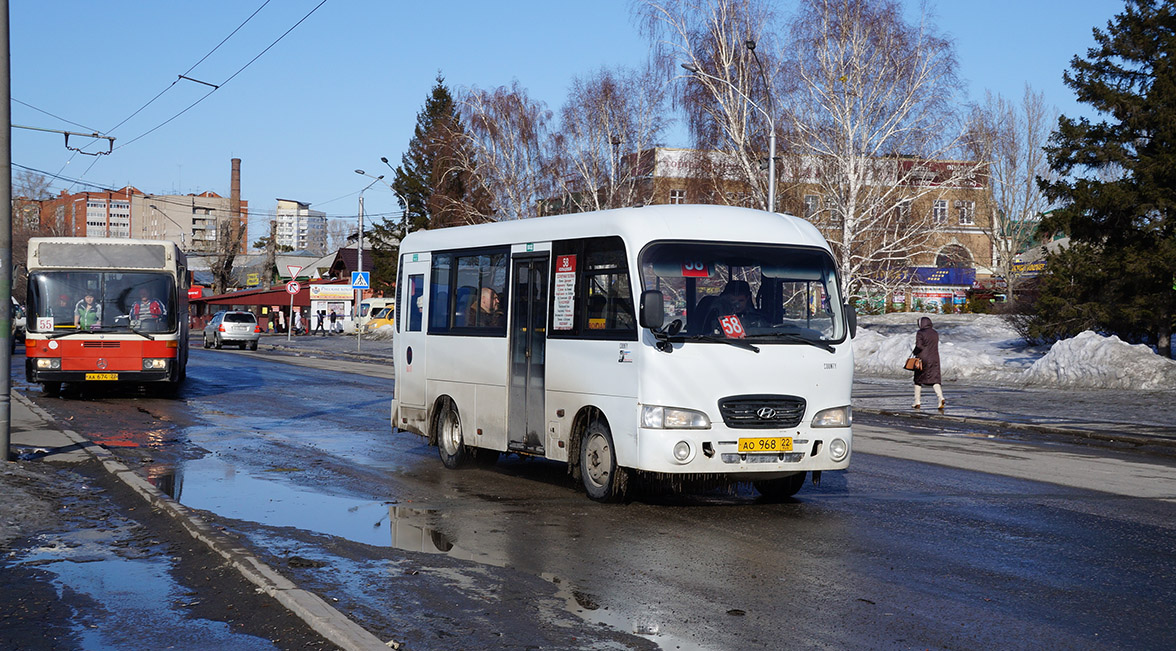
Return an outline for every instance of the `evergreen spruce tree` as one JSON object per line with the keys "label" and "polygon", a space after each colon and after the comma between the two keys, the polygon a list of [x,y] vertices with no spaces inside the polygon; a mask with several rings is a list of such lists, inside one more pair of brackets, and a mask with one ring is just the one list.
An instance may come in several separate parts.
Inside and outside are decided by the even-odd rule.
{"label": "evergreen spruce tree", "polygon": [[[1083,283],[1091,285],[1082,289],[1048,271],[1042,292],[1065,291],[1073,298],[1098,300],[1094,329],[1114,333],[1130,341],[1153,342],[1164,356],[1171,357],[1171,335],[1176,314],[1176,121],[1176,8],[1171,0],[1126,0],[1126,8],[1104,28],[1093,30],[1097,46],[1088,50],[1086,58],[1074,57],[1064,79],[1081,101],[1098,111],[1100,121],[1062,117],[1046,151],[1060,181],[1041,183],[1049,199],[1063,206],[1042,220],[1043,230],[1064,232],[1085,247],[1075,249],[1066,262],[1084,268]],[[1076,319],[1073,328],[1091,327],[1086,319]],[[1065,336],[1077,334],[1065,326],[1056,332]],[[1091,257],[1078,264],[1076,255]],[[1038,316],[1050,318],[1041,308]]]}
{"label": "evergreen spruce tree", "polygon": [[408,204],[407,208],[412,230],[441,227],[461,223],[450,214],[452,206],[460,205],[465,197],[467,185],[462,175],[453,169],[453,148],[464,146],[465,132],[454,100],[440,73],[432,90],[417,118],[417,123],[407,151],[402,157],[402,163],[396,168],[392,185]]}
{"label": "evergreen spruce tree", "polygon": [[[455,100],[444,82],[444,77],[438,74],[435,85],[418,116],[412,139],[390,183],[406,204],[408,226],[410,231],[469,223],[464,216],[473,200],[467,173],[455,169],[454,161],[463,158],[454,150],[468,145]],[[372,289],[391,295],[396,278],[399,240],[403,237],[404,223],[400,218],[373,224],[369,234],[373,255]]]}

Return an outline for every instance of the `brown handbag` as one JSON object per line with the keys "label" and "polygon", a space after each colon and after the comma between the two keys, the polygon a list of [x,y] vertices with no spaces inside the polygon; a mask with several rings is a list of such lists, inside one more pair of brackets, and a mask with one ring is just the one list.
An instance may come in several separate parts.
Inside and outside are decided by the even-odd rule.
{"label": "brown handbag", "polygon": [[904,364],[903,369],[910,371],[921,371],[923,367],[922,360],[914,355],[915,351],[913,347],[911,354]]}

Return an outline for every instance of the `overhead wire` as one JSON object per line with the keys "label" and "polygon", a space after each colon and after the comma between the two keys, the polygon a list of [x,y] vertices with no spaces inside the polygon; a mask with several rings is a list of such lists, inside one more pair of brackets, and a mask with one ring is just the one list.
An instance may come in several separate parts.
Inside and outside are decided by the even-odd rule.
{"label": "overhead wire", "polygon": [[131,144],[168,124],[199,104],[212,94],[228,83],[250,66],[279,42],[317,11],[328,0],[322,0],[290,28],[248,62],[220,84],[215,86],[207,93],[175,115],[149,130],[113,149],[116,151]]}

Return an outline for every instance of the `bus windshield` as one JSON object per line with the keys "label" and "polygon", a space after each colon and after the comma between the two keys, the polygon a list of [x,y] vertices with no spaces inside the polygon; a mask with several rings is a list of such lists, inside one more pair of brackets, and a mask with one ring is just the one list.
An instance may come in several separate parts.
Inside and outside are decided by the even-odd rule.
{"label": "bus windshield", "polygon": [[135,272],[39,271],[30,274],[27,328],[30,332],[59,333],[74,331],[103,332],[147,332],[158,333],[175,332],[177,327],[175,284],[170,275],[165,273]]}
{"label": "bus windshield", "polygon": [[678,320],[679,336],[687,340],[744,339],[758,343],[836,342],[845,338],[846,330],[834,262],[827,251],[793,246],[690,242],[651,243],[642,253],[641,267],[644,289],[661,291],[663,295],[666,325]]}

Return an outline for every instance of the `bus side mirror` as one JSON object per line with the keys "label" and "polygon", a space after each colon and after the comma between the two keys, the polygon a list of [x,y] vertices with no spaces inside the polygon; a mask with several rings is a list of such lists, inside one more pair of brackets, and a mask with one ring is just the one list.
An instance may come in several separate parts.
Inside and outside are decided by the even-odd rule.
{"label": "bus side mirror", "polygon": [[641,327],[656,330],[662,327],[664,320],[664,299],[662,293],[657,290],[649,290],[642,292],[640,298],[639,323]]}
{"label": "bus side mirror", "polygon": [[844,303],[843,307],[846,313],[849,328],[850,338],[856,338],[857,320],[856,309],[850,303]]}

